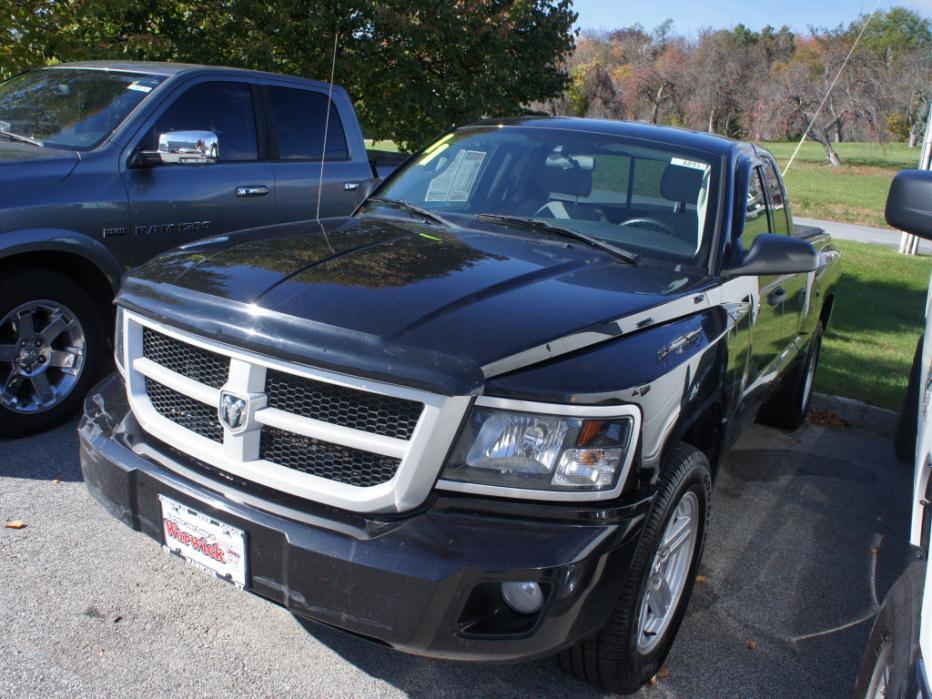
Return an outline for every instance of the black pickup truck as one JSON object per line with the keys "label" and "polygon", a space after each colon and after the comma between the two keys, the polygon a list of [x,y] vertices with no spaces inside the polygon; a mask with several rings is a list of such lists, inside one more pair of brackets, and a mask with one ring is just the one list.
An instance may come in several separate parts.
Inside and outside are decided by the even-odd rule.
{"label": "black pickup truck", "polygon": [[126,278],[120,294],[115,373],[90,395],[79,430],[84,478],[91,493],[116,517],[206,570],[307,617],[419,655],[478,661],[523,660],[558,653],[565,669],[610,690],[632,691],[658,671],[683,617],[702,553],[713,481],[724,451],[755,416],[790,430],[800,425],[809,406],[822,335],[833,308],[838,265],[829,237],[817,229],[795,232],[781,179],[771,155],[753,145],[670,128],[592,120],[527,118],[474,124],[447,134],[407,162],[348,219],[260,228],[201,241],[157,258]]}
{"label": "black pickup truck", "polygon": [[98,380],[109,353],[106,341],[113,323],[112,300],[124,270],[168,249],[211,234],[221,234],[246,227],[315,218],[322,174],[320,217],[350,214],[377,180],[351,103],[343,88],[333,87],[324,173],[321,169],[329,86],[317,82],[264,73],[193,65],[119,62],[65,64],[29,72],[0,83],[0,438],[36,431],[75,412],[89,387]]}

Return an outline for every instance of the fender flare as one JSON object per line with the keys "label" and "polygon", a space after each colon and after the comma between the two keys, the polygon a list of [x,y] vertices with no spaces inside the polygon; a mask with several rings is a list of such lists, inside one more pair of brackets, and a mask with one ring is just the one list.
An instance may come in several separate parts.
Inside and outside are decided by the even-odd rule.
{"label": "fender flare", "polygon": [[41,228],[37,229],[23,229],[5,232],[0,235],[0,262],[9,257],[23,253],[60,252],[80,256],[93,264],[104,274],[115,295],[120,286],[120,281],[124,270],[123,266],[108,248],[100,242],[86,235],[65,229]]}

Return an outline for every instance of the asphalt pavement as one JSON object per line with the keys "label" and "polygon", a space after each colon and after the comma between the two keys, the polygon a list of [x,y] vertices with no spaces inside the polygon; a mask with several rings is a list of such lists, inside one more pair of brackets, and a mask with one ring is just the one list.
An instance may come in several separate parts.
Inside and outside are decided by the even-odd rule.
{"label": "asphalt pavement", "polygon": [[[411,657],[319,626],[301,624],[286,611],[199,572],[109,516],[88,495],[81,480],[74,423],[39,436],[0,443],[0,521],[23,520],[25,529],[0,528],[0,696],[347,697],[444,696],[598,697],[599,693],[561,673],[552,659],[512,666],[479,666]],[[730,453],[716,483],[702,576],[662,678],[639,697],[847,697],[878,601],[904,566],[911,480],[909,467],[894,461],[888,438],[809,424],[791,435],[754,425]]]}

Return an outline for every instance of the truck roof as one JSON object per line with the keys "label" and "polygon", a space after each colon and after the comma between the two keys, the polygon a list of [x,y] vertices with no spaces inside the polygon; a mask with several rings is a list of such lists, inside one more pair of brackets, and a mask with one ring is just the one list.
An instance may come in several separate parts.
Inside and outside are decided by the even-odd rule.
{"label": "truck roof", "polygon": [[268,78],[272,77],[280,79],[298,80],[324,87],[326,83],[297,76],[224,66],[167,62],[111,60],[95,60],[67,63],[44,67],[44,69],[87,69],[107,71],[132,72],[143,73],[167,77],[172,77],[184,74],[204,71],[253,77],[260,76]]}
{"label": "truck roof", "polygon": [[687,147],[723,156],[738,151],[750,151],[752,146],[748,143],[713,134],[676,127],[641,123],[638,122],[585,118],[538,116],[519,117],[483,120],[466,126],[480,126],[497,125],[563,129],[621,136]]}

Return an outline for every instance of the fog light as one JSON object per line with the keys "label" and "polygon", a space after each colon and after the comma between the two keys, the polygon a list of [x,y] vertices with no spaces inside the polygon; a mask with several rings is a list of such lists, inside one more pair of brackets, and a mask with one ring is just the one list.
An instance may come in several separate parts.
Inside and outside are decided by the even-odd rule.
{"label": "fog light", "polygon": [[501,590],[502,596],[507,605],[514,611],[521,614],[533,614],[542,608],[545,599],[539,583],[528,581],[508,582],[502,583]]}

